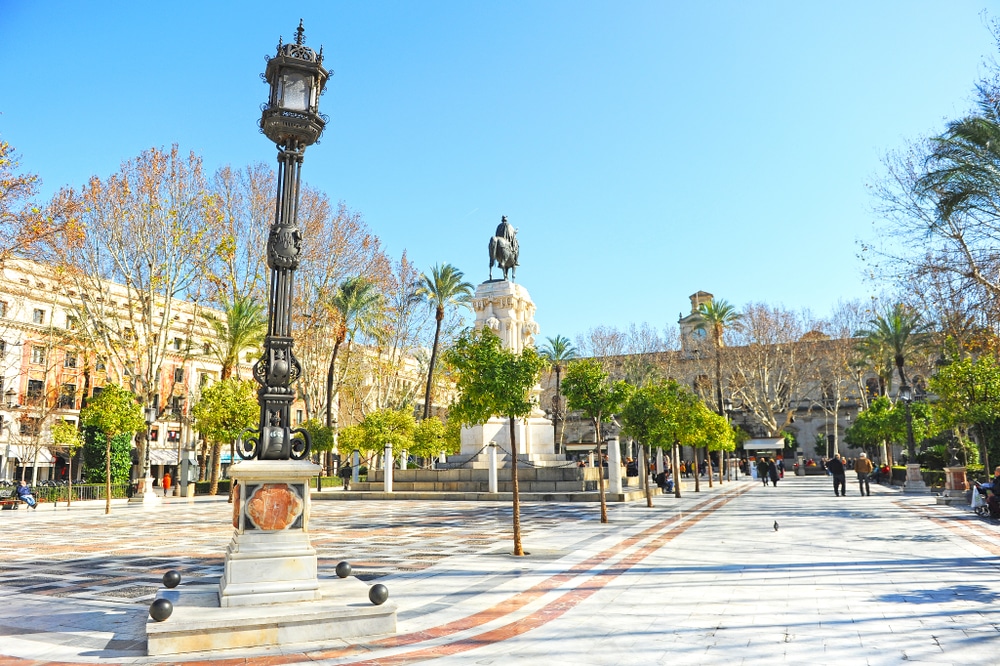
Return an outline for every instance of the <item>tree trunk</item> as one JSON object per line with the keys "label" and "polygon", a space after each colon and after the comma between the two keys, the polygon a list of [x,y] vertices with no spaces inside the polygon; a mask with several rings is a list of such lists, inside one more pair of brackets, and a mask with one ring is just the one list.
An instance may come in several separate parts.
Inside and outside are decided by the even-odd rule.
{"label": "tree trunk", "polygon": [[[236,485],[231,478],[230,489],[227,502],[232,504],[234,500],[234,493]],[[235,460],[235,445],[231,440],[230,445],[230,467],[232,466]]]}
{"label": "tree trunk", "polygon": [[72,471],[73,453],[71,447],[68,451],[68,469],[67,478],[68,484],[67,507],[68,509],[71,505],[72,491]]}
{"label": "tree trunk", "polygon": [[109,515],[111,508],[111,436],[107,433],[105,433],[106,445],[106,481],[105,485],[106,497],[106,504],[105,513]]}
{"label": "tree trunk", "polygon": [[[427,381],[425,392],[425,399],[423,419],[426,420],[430,414],[432,394],[433,378],[433,374],[437,356],[440,331],[444,314],[443,307],[439,306],[436,313],[436,326],[435,333],[429,365]],[[513,431],[511,435],[513,439]]]}
{"label": "tree trunk", "polygon": [[554,451],[558,455],[562,452],[562,447],[565,415],[562,412],[561,405],[561,365],[556,364],[554,368],[556,379],[556,398],[554,406],[555,410],[554,431],[555,438]]}
{"label": "tree trunk", "polygon": [[[672,446],[671,456],[674,470],[679,470],[680,466],[680,453],[679,453],[676,441]],[[675,483],[674,485],[675,489],[674,493],[676,499],[681,497],[681,485],[679,473],[675,473]]]}
{"label": "tree trunk", "polygon": [[511,415],[509,422],[511,452],[512,464],[511,470],[512,486],[512,514],[513,536],[514,543],[513,548],[513,554],[516,556],[524,556],[523,546],[522,548],[519,509],[518,463],[515,433],[515,418]]}
{"label": "tree trunk", "polygon": [[597,453],[598,483],[598,487],[600,503],[600,511],[601,523],[608,523],[607,506],[605,494],[604,471],[603,457],[601,453],[601,441],[600,420],[597,418],[594,419],[596,437],[597,441],[596,447]]}
{"label": "tree trunk", "polygon": [[649,482],[649,473],[647,461],[646,449],[645,445],[640,444],[638,449],[639,463],[638,468],[641,476],[646,498],[647,507],[650,508],[654,507],[652,500],[651,488]]}
{"label": "tree trunk", "polygon": [[332,428],[332,410],[333,390],[335,374],[335,367],[337,356],[341,342],[338,338],[335,343],[328,370],[326,385],[326,403],[325,424],[327,428]]}
{"label": "tree trunk", "polygon": [[720,458],[718,468],[718,481],[721,486],[723,482],[723,477],[724,467],[728,470],[729,463],[727,455],[726,456],[727,452],[720,451],[719,456]]}
{"label": "tree trunk", "polygon": [[218,486],[221,469],[221,445],[217,443],[212,443],[211,462],[211,471],[209,495],[215,496],[218,491]]}
{"label": "tree trunk", "polygon": [[695,488],[695,492],[700,492],[700,469],[701,469],[699,457],[699,451],[698,447],[692,447],[694,454],[694,468]]}

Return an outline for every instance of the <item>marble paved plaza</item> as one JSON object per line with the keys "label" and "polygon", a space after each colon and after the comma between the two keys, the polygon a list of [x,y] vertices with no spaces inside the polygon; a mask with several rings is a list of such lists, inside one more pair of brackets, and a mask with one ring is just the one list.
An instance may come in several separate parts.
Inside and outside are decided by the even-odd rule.
{"label": "marble paved plaza", "polygon": [[[834,497],[826,477],[788,477],[775,488],[739,481],[657,500],[651,510],[644,502],[609,506],[610,524],[601,525],[596,504],[533,504],[522,507],[526,558],[511,557],[510,507],[506,504],[451,502],[315,502],[310,526],[323,577],[332,577],[336,562],[349,559],[360,578],[385,583],[399,608],[397,635],[344,644],[191,656],[187,660],[231,664],[542,664],[546,666],[614,664],[990,664],[1000,649],[1000,529],[967,512],[878,487],[868,496]],[[95,503],[0,512],[0,665],[156,663],[145,656],[145,612],[165,570],[178,569],[187,581],[218,577],[231,532],[231,506],[222,499],[170,499],[154,510],[118,503],[109,517]]]}

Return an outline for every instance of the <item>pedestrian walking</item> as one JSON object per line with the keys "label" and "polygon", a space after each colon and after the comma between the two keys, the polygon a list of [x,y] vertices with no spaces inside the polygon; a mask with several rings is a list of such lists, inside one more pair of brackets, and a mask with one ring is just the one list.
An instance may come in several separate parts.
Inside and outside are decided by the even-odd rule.
{"label": "pedestrian walking", "polygon": [[172,485],[172,479],[170,473],[166,472],[163,477],[162,484],[164,497],[168,496]]}
{"label": "pedestrian walking", "polygon": [[343,463],[338,470],[338,475],[341,479],[345,491],[350,491],[350,484],[353,473],[352,466],[347,462]]}
{"label": "pedestrian walking", "polygon": [[761,458],[756,462],[757,474],[758,477],[764,486],[768,486],[769,476],[769,471],[766,459]]}
{"label": "pedestrian walking", "polygon": [[768,475],[771,481],[773,486],[776,487],[780,477],[778,468],[776,463],[774,459],[770,457],[767,464]]}
{"label": "pedestrian walking", "polygon": [[867,458],[866,453],[861,453],[854,466],[854,470],[857,474],[859,484],[859,488],[862,496],[870,496],[870,475],[873,470],[872,462]]}
{"label": "pedestrian walking", "polygon": [[836,453],[833,458],[826,462],[826,466],[828,471],[833,477],[835,496],[846,496],[846,473],[843,461],[839,453]]}

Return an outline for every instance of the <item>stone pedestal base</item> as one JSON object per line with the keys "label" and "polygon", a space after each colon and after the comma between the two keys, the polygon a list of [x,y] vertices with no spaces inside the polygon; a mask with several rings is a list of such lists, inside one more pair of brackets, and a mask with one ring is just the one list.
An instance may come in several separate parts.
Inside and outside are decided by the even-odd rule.
{"label": "stone pedestal base", "polygon": [[218,604],[217,588],[213,585],[182,585],[174,590],[161,590],[156,596],[167,598],[175,606],[172,615],[162,623],[147,619],[146,629],[149,656],[162,656],[188,653],[310,644],[314,648],[325,643],[333,645],[344,639],[395,633],[397,607],[391,600],[377,607],[368,600],[368,585],[352,577],[325,581],[320,586],[322,600],[308,602],[220,608]]}
{"label": "stone pedestal base", "polygon": [[906,467],[907,471],[906,478],[903,488],[903,492],[909,494],[929,494],[930,490],[925,483],[920,472],[920,468],[919,464],[908,464]]}
{"label": "stone pedestal base", "polygon": [[284,460],[274,461],[249,460],[238,463],[230,469],[230,475],[238,485],[237,495],[234,499],[234,526],[236,530],[226,553],[224,572],[219,585],[219,605],[223,607],[244,606],[316,600],[320,598],[316,553],[310,543],[307,527],[309,514],[310,479],[318,474],[319,467],[309,462]]}
{"label": "stone pedestal base", "polygon": [[964,495],[970,488],[966,475],[966,466],[959,466],[957,467],[944,467],[946,477],[945,494],[954,493]]}

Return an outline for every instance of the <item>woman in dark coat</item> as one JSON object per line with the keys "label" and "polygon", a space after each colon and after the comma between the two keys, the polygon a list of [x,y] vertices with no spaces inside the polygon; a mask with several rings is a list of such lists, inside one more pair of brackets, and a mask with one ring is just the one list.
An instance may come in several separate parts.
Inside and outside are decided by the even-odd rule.
{"label": "woman in dark coat", "polygon": [[768,473],[773,485],[776,486],[780,477],[779,471],[776,463],[773,458],[770,458],[767,465]]}

